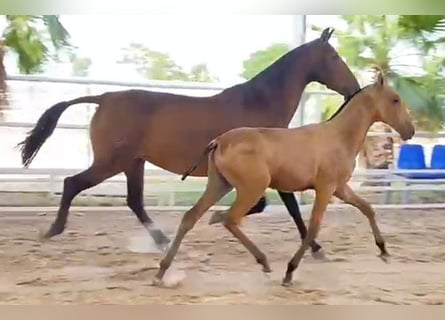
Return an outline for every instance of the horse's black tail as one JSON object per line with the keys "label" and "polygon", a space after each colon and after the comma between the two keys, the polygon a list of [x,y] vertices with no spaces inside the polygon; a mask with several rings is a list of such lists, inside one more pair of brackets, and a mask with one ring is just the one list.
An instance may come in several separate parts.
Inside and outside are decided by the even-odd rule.
{"label": "horse's black tail", "polygon": [[215,140],[212,140],[207,146],[204,151],[200,158],[182,175],[181,179],[182,181],[186,179],[186,177],[192,173],[204,159],[209,153],[217,148],[217,144]]}
{"label": "horse's black tail", "polygon": [[68,101],[60,102],[51,107],[44,112],[38,120],[34,128],[27,133],[27,138],[16,146],[20,147],[23,167],[28,167],[38,152],[41,147],[53,132],[61,115],[69,106],[80,103],[92,103],[99,104],[101,100],[101,96],[86,96]]}

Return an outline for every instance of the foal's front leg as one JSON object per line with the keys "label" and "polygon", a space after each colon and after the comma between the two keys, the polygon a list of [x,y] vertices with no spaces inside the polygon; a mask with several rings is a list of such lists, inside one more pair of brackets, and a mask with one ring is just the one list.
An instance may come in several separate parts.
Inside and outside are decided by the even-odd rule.
{"label": "foal's front leg", "polygon": [[376,244],[380,251],[380,255],[379,256],[383,261],[388,262],[389,255],[386,249],[385,243],[375,219],[375,213],[370,204],[360,197],[354,193],[352,189],[348,185],[344,185],[335,191],[334,195],[345,202],[355,207],[361,211],[368,219],[375,239]]}
{"label": "foal's front leg", "polygon": [[[303,220],[301,214],[297,200],[294,194],[295,193],[291,193],[278,191],[279,195],[281,199],[285,205],[290,215],[294,221],[300,234],[302,241],[306,237],[307,229]],[[321,246],[317,243],[315,239],[310,243],[313,258],[323,260],[325,256]]]}

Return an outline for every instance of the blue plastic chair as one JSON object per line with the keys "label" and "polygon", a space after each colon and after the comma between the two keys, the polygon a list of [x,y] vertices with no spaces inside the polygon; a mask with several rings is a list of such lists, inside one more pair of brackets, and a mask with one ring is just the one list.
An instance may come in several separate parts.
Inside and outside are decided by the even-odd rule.
{"label": "blue plastic chair", "polygon": [[[435,145],[433,148],[432,152],[431,161],[431,169],[437,169],[435,170],[441,169],[441,170],[445,169],[445,145]],[[434,178],[440,179],[444,179],[445,177],[445,173],[434,173]]]}
{"label": "blue plastic chair", "polygon": [[433,148],[432,152],[431,163],[431,169],[445,169],[445,145],[435,145]]}
{"label": "blue plastic chair", "polygon": [[[418,144],[403,144],[400,148],[398,160],[397,165],[398,169],[409,170],[421,170],[426,169],[425,158],[424,150],[422,145]],[[399,173],[398,175],[408,178],[413,179],[430,179],[431,174],[423,173]]]}
{"label": "blue plastic chair", "polygon": [[[410,170],[419,170],[430,169],[426,168],[424,151],[422,145],[416,144],[406,144],[401,146],[397,166],[399,169]],[[445,169],[445,145],[435,145],[432,150],[431,165],[431,169]],[[397,175],[410,179],[441,179],[445,178],[445,173],[434,173],[421,172],[417,173],[400,173]],[[405,190],[403,194],[403,203],[409,203],[409,191]]]}
{"label": "blue plastic chair", "polygon": [[[418,144],[406,144],[401,146],[399,154],[398,162],[397,166],[399,169],[410,170],[417,170],[428,169],[430,168],[426,168],[424,151],[422,146]],[[430,169],[440,169],[445,169],[445,145],[435,145],[432,150],[431,165]],[[424,173],[400,173],[399,175],[406,178],[415,179],[445,179],[445,173]]]}

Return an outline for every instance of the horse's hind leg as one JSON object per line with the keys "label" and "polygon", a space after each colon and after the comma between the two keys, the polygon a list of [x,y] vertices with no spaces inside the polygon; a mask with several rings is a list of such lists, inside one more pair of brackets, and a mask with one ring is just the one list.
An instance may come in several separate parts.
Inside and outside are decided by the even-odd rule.
{"label": "horse's hind leg", "polygon": [[382,236],[376,221],[375,217],[375,213],[371,206],[363,199],[354,193],[349,186],[345,185],[335,191],[334,195],[345,202],[357,208],[367,217],[373,233],[377,247],[378,247],[381,253],[379,257],[384,261],[387,262],[389,255],[386,249],[385,242]]}
{"label": "horse's hind leg", "polygon": [[[294,221],[300,234],[302,241],[306,237],[307,233],[307,229],[305,224],[302,218],[298,203],[296,198],[294,194],[292,193],[278,191],[280,197],[282,201],[285,205],[290,215]],[[312,252],[313,257],[317,259],[321,259],[325,257],[321,249],[322,247],[314,239],[310,245]]]}
{"label": "horse's hind leg", "polygon": [[165,273],[170,266],[177,252],[184,237],[194,226],[207,210],[229,192],[232,188],[222,176],[215,170],[214,164],[209,160],[209,169],[208,180],[206,189],[201,197],[195,205],[185,213],[179,226],[175,237],[167,253],[160,263],[160,268],[154,279],[155,284],[160,284]]}
{"label": "horse's hind leg", "polygon": [[265,195],[261,196],[257,203],[246,213],[246,216],[263,212],[265,208],[267,205],[267,199]]}
{"label": "horse's hind leg", "polygon": [[[250,208],[251,209],[247,211],[246,216],[249,215],[257,214],[263,212],[265,208],[267,205],[267,200],[265,195],[264,195],[259,198],[259,199],[254,206]],[[209,225],[220,223],[224,221],[224,218],[225,212],[219,212],[215,211],[212,215],[209,220]]]}
{"label": "horse's hind leg", "polygon": [[89,168],[82,172],[73,176],[68,177],[64,179],[63,191],[56,218],[47,233],[42,236],[42,240],[47,239],[62,233],[64,231],[68,216],[72,200],[81,192],[98,184],[110,177],[122,171],[106,163],[93,163]]}
{"label": "horse's hind leg", "polygon": [[148,215],[144,208],[143,199],[144,177],[144,167],[145,161],[142,159],[136,159],[129,168],[124,171],[127,179],[127,205],[134,213],[143,226],[147,229],[150,235],[159,249],[163,251],[170,241],[161,229],[155,227],[153,220]]}

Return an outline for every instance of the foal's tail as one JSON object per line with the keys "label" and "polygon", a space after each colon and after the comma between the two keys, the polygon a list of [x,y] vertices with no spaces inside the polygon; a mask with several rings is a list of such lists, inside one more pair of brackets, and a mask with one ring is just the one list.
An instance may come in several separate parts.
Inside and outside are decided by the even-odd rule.
{"label": "foal's tail", "polygon": [[204,151],[200,158],[182,175],[181,179],[182,181],[186,179],[186,177],[192,173],[204,159],[204,158],[208,156],[209,153],[217,148],[217,142],[214,140],[212,140],[207,146]]}
{"label": "foal's tail", "polygon": [[23,167],[28,167],[38,152],[41,147],[53,132],[61,115],[69,106],[81,103],[92,103],[99,104],[101,101],[102,95],[97,96],[87,96],[81,97],[68,101],[59,102],[45,111],[38,120],[35,126],[27,135],[26,139],[18,144],[20,147]]}

